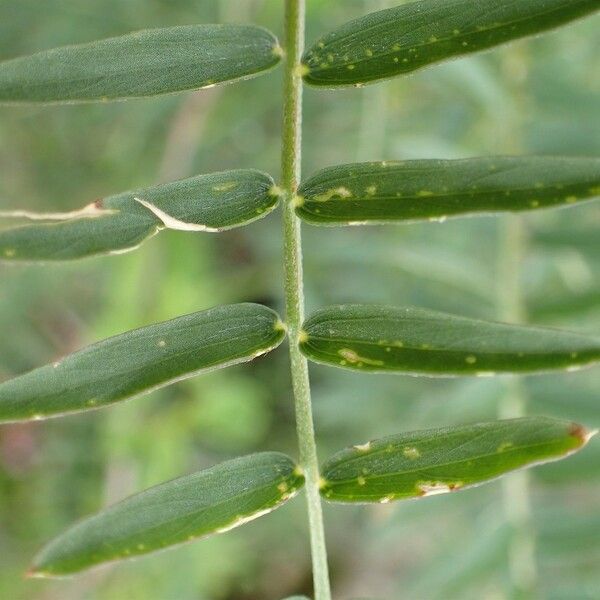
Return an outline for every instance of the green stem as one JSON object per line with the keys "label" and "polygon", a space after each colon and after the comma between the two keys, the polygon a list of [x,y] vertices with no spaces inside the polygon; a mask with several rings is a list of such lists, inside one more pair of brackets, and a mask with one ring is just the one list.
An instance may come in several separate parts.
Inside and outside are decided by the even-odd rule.
{"label": "green stem", "polygon": [[[530,479],[528,471],[519,471],[502,480],[505,515],[511,529],[508,554],[510,575],[514,598],[535,598],[536,580],[535,540],[532,524],[532,513],[530,501]],[[526,321],[526,311],[523,303],[520,282],[521,260],[525,254],[526,238],[525,224],[520,216],[509,216],[502,223],[500,233],[500,251],[499,280],[501,284],[499,291],[499,315],[502,320],[515,323],[522,323]],[[514,418],[524,416],[526,412],[526,391],[520,378],[514,377],[507,381],[504,397],[499,407],[499,416],[503,418]]]}
{"label": "green stem", "polygon": [[305,0],[285,0],[285,69],[282,159],[282,183],[284,192],[283,215],[283,225],[286,314],[290,352],[292,382],[295,402],[296,420],[300,462],[305,474],[315,597],[316,600],[330,600],[331,596],[319,484],[320,478],[316,448],[307,360],[300,352],[299,343],[304,315],[304,302],[302,256],[300,220],[295,216],[294,203],[300,179],[301,169],[302,80],[301,75],[301,59],[304,43]]}
{"label": "green stem", "polygon": [[[531,481],[529,471],[519,471],[502,480],[505,515],[511,530],[508,551],[508,564],[513,596],[520,599],[536,598],[537,576],[535,538],[530,497]],[[499,269],[498,310],[500,319],[514,323],[527,323],[527,316],[521,286],[521,263],[526,254],[527,234],[525,220],[520,215],[511,215],[500,221],[499,240]],[[522,125],[521,116],[527,112],[523,83],[527,76],[527,54],[523,47],[506,49],[502,65],[506,81],[513,100],[504,123],[504,139],[502,145],[504,151],[515,153],[521,151],[522,144],[521,137]],[[504,397],[499,406],[499,417],[504,418],[520,417],[526,415],[527,393],[521,378],[513,377],[507,381]]]}

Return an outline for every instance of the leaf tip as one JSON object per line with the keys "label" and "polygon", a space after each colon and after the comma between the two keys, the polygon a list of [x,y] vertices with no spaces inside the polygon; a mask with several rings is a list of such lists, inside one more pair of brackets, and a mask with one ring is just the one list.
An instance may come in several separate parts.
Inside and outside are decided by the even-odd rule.
{"label": "leaf tip", "polygon": [[49,578],[53,576],[50,572],[42,570],[38,567],[32,566],[24,573],[24,579],[36,579]]}
{"label": "leaf tip", "polygon": [[576,423],[571,423],[569,430],[569,435],[577,439],[580,443],[581,447],[585,446],[590,440],[593,437],[597,434],[599,430],[597,429],[588,430],[583,426]]}

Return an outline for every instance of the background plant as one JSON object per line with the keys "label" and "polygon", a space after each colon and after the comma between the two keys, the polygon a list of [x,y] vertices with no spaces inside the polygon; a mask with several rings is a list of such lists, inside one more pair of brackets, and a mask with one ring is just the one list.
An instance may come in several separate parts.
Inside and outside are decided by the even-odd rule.
{"label": "background plant", "polygon": [[[362,440],[365,436],[362,430],[364,423],[360,423],[361,431],[357,430],[353,435],[348,435],[345,441],[349,442],[353,441]],[[323,253],[323,244],[328,242],[327,238],[331,239],[331,233],[327,231],[328,235],[324,236],[322,234],[319,236],[319,232],[316,232],[315,237],[319,240],[318,242],[320,251],[319,255]],[[371,289],[374,286],[366,286],[370,289],[365,290],[363,293],[367,294],[368,293],[373,293],[388,294],[397,293],[397,290],[391,291],[390,290],[375,292]],[[381,430],[381,426],[380,423],[378,427],[373,426],[373,437],[377,437],[381,435],[382,431]],[[390,387],[393,386],[393,391],[397,390],[398,383],[398,379],[395,379],[389,383]],[[339,296],[333,299],[335,300],[346,300],[348,296],[348,292],[344,294]],[[442,303],[441,299],[436,301],[432,300],[428,302],[429,305],[435,307],[437,306],[436,302]],[[381,238],[381,233],[376,234],[378,235],[373,234],[373,241]],[[367,383],[369,389],[371,389],[371,386],[375,385],[372,378]],[[444,418],[439,418],[438,422],[442,423],[448,420]],[[315,302],[315,306],[328,303],[326,302]],[[117,329],[112,329],[111,332],[117,332],[125,328],[119,328]],[[339,443],[335,445],[332,445],[332,449],[337,449],[340,445]],[[481,306],[477,309],[473,309],[473,314],[478,314],[476,310],[481,310]],[[353,231],[351,234],[346,231],[343,235],[356,235]],[[456,224],[447,224],[443,227],[450,227],[451,225],[453,228]],[[172,475],[172,470],[168,469],[167,477],[168,476]],[[365,299],[371,299],[367,297],[359,296],[360,300]],[[389,250],[390,246],[389,243],[383,250]],[[353,296],[352,294],[352,298],[356,297],[359,295],[355,291]],[[352,385],[356,386],[356,381],[354,378],[352,381]],[[456,410],[456,405],[452,405],[452,411]],[[179,313],[173,312],[168,315],[171,316]],[[424,293],[416,290],[411,293]],[[427,230],[427,237],[429,238],[430,230]],[[569,379],[569,385],[572,385],[572,379]],[[342,162],[343,159],[338,161],[328,161],[331,162]],[[444,297],[443,302],[450,301]],[[357,272],[356,271],[354,265],[353,267],[353,273]],[[427,385],[433,385],[432,382],[427,382]],[[354,423],[353,427],[357,427],[359,425]],[[36,365],[37,364],[44,361],[36,361]],[[463,297],[458,303],[462,302],[464,299]],[[345,20],[346,15],[340,20]],[[409,257],[414,260],[414,255]],[[449,309],[449,306],[444,306],[444,308]],[[455,310],[455,312],[463,312],[459,310]],[[446,386],[445,385],[442,389],[445,391]],[[343,401],[347,401],[347,397],[345,397]],[[390,432],[394,431],[396,429],[390,429]],[[192,309],[196,309],[196,306],[193,306]],[[448,499],[444,499],[448,502],[451,501]],[[472,411],[472,406],[468,408]],[[403,235],[409,235],[404,232]],[[471,418],[471,414],[469,414],[469,419]],[[344,157],[346,161],[348,157]],[[122,186],[122,189],[126,189],[126,188]],[[361,236],[368,234],[360,234]],[[337,271],[333,271],[331,272],[337,273]],[[418,302],[419,304],[423,304],[422,302]],[[561,220],[565,217],[561,217]],[[483,223],[480,220],[479,223]],[[395,232],[394,235],[398,235]],[[466,293],[464,296],[468,296]],[[409,428],[415,428],[414,426]],[[476,494],[473,491],[472,494]],[[106,108],[105,106],[101,108]],[[422,227],[427,227],[426,225]],[[98,337],[97,335],[93,337]],[[381,541],[379,540],[378,544]],[[563,215],[566,213],[562,213]],[[479,227],[482,225],[478,225]],[[417,235],[416,233],[413,235]],[[593,240],[593,236],[591,239]],[[464,418],[461,420],[465,420]],[[361,249],[362,251],[362,244]],[[346,256],[343,257],[346,258]],[[445,294],[442,295],[445,296]],[[393,301],[396,302],[396,300]],[[579,210],[581,209],[576,209]],[[316,246],[316,241],[315,244]],[[117,259],[120,260],[122,259]],[[546,412],[548,411],[543,411]],[[456,419],[459,420],[461,419]],[[576,459],[571,459],[574,460]]]}

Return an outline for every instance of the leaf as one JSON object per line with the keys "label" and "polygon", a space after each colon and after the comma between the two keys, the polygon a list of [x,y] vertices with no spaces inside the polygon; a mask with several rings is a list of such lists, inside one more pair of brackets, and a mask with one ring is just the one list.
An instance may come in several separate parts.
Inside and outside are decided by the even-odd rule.
{"label": "leaf", "polygon": [[423,375],[492,375],[498,373],[519,373],[548,371],[558,369],[574,370],[600,361],[600,338],[547,328],[512,325],[467,318],[419,308],[372,305],[340,305],[320,309],[304,323],[300,346],[307,357],[319,363],[368,372],[402,372]]}
{"label": "leaf", "polygon": [[408,432],[348,448],[331,457],[323,466],[321,492],[326,499],[337,502],[378,502],[385,503],[398,499],[423,497],[471,487],[496,478],[511,471],[563,458],[583,447],[596,432],[588,432],[582,426],[566,421],[542,417],[523,418],[485,422],[462,426]]}
{"label": "leaf", "polygon": [[556,206],[570,206],[577,202],[600,195],[600,158],[506,157],[501,156],[458,160],[417,160],[394,162],[376,162],[341,165],[324,169],[302,184],[299,190],[296,213],[305,221],[323,225],[343,225],[381,223],[399,221],[437,220],[468,214],[531,210]]}
{"label": "leaf", "polygon": [[256,304],[235,304],[215,308],[134,330],[102,341],[68,356],[63,359],[0,384],[0,421],[12,421],[43,418],[71,412],[97,408],[143,394],[204,372],[249,361],[277,347],[285,336],[284,327],[276,313],[267,307]]}
{"label": "leaf", "polygon": [[0,103],[41,103],[101,101],[150,96],[215,86],[215,84],[249,78],[276,65],[281,57],[281,50],[275,37],[265,29],[254,26],[229,25],[195,25],[144,30],[117,37],[49,50],[0,63]]}
{"label": "leaf", "polygon": [[15,217],[60,222],[54,223],[38,223],[0,231],[0,260],[34,262],[76,259],[96,255],[122,253],[136,248],[146,239],[165,227],[179,230],[212,232],[225,230],[249,223],[266,215],[274,209],[278,201],[272,178],[268,175],[255,170],[236,170],[203,175],[120,194],[96,201],[80,210],[69,213],[40,214],[23,211],[0,212],[0,218]]}
{"label": "leaf", "polygon": [[47,577],[68,575],[104,562],[125,559],[148,553],[214,533],[221,533],[239,526],[270,512],[295,495],[303,485],[304,477],[290,458],[280,453],[264,452],[231,460],[202,471],[150,488],[76,524],[45,547],[35,559],[29,576]]}
{"label": "leaf", "polygon": [[311,85],[333,87],[363,84],[411,72],[431,64],[479,51],[554,28],[597,11],[599,7],[598,0],[466,0],[423,0],[372,13],[349,22],[323,37],[304,53],[303,60],[305,81]]}

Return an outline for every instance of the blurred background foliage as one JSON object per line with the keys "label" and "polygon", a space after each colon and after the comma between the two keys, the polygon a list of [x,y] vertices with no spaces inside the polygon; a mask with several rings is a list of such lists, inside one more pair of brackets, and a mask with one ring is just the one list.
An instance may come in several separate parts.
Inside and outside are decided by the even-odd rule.
{"label": "blurred background foliage", "polygon": [[[38,423],[0,427],[0,597],[7,600],[152,599],[273,600],[312,589],[303,498],[241,529],[133,562],[100,569],[68,581],[24,581],[21,576],[38,547],[75,520],[140,489],[237,455],[267,449],[297,454],[286,350],[282,348],[256,362],[192,380],[106,410]],[[600,16],[596,16],[543,36],[364,89],[333,92],[305,90],[304,171],[307,175],[322,167],[356,160],[462,157],[498,153],[600,155]],[[413,304],[475,317],[498,318],[505,302],[517,302],[528,322],[597,332],[600,322],[600,206],[593,204],[519,217],[522,241],[516,263],[507,262],[506,217],[466,219],[419,225],[329,229],[303,228],[308,309],[339,301]],[[0,207],[66,211],[112,193],[200,173],[247,166],[279,175],[281,70],[251,81],[197,93],[102,105],[0,109]],[[275,214],[248,227],[217,235],[166,232],[131,254],[54,266],[0,266],[0,380],[14,376],[97,340],[129,329],[223,303],[255,300],[282,311],[281,225]],[[324,507],[336,598],[495,599],[516,597],[506,559],[512,530],[504,515],[501,484],[493,483],[461,494],[375,507]],[[322,459],[345,445],[405,430],[494,418],[512,385],[510,378],[439,380],[357,374],[313,366],[311,370],[319,451]],[[115,35],[141,28],[202,22],[257,22],[282,35],[282,2],[274,0],[4,0],[0,5],[0,58],[8,58],[41,49]],[[540,598],[556,599],[600,599],[600,444],[596,441],[575,457],[533,471],[531,488]],[[598,428],[598,370],[525,378],[520,387],[530,413],[567,417]],[[392,0],[308,1],[308,41],[355,16],[396,2]]]}

